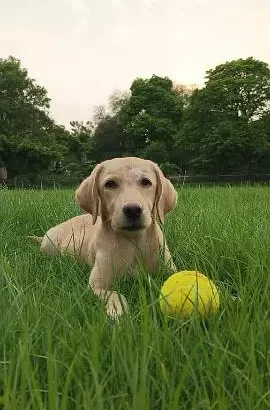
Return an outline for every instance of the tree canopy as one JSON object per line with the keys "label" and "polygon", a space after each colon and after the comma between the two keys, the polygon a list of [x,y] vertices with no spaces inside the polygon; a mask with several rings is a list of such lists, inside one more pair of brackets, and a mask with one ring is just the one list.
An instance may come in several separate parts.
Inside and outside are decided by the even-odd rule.
{"label": "tree canopy", "polygon": [[144,79],[138,78],[132,84],[130,89],[131,93],[130,98],[125,103],[119,111],[119,121],[121,125],[123,133],[123,144],[126,152],[145,157],[158,161],[160,156],[160,148],[169,159],[174,135],[178,132],[180,126],[183,107],[183,101],[180,94],[174,90],[172,81],[166,77],[164,78],[153,75],[150,79]]}
{"label": "tree canopy", "polygon": [[117,91],[108,97],[108,109],[103,106],[96,107],[92,117],[87,122],[71,121],[69,131],[62,126],[56,124],[49,114],[50,102],[46,89],[30,78],[27,71],[15,57],[0,60],[0,162],[6,164],[10,176],[28,172],[34,173],[52,168],[52,164],[58,164],[58,169],[66,169],[71,165],[78,168],[83,176],[85,168],[89,171],[93,164],[103,160],[119,156],[134,155],[154,160],[168,173],[182,172],[211,174],[222,173],[270,172],[270,69],[266,63],[252,58],[234,60],[217,66],[206,72],[205,85],[200,89],[173,83],[171,79],[154,75],[149,78],[136,78],[132,83],[129,91]]}
{"label": "tree canopy", "polygon": [[[267,64],[251,57],[227,62],[207,71],[205,86],[200,89],[194,87],[190,89],[173,83],[170,79],[156,76],[146,79],[139,78],[134,80],[130,88],[130,93],[121,99],[116,97],[117,109],[109,115],[104,115],[93,135],[96,149],[94,152],[98,159],[111,157],[117,152],[122,155],[136,155],[152,159],[161,165],[170,164],[169,169],[186,171],[190,173],[222,173],[265,172],[270,169],[268,164],[269,152],[269,133],[268,122],[270,94],[270,71]],[[114,130],[109,126],[114,123]],[[116,151],[111,148],[114,144]],[[110,96],[109,101],[114,99]]]}
{"label": "tree canopy", "polygon": [[50,162],[62,158],[65,151],[65,146],[63,142],[67,136],[64,127],[58,126],[49,115],[50,100],[44,87],[40,86],[32,79],[28,75],[27,70],[21,67],[21,62],[13,57],[5,59],[0,59],[0,157],[5,163],[9,171],[9,175],[25,172],[27,170],[39,170],[43,168],[47,168]]}
{"label": "tree canopy", "polygon": [[263,169],[260,165],[261,156],[269,156],[269,137],[266,130],[266,119],[269,112],[270,88],[270,70],[266,63],[249,58],[245,60],[241,59],[220,65],[206,73],[206,82],[205,87],[194,92],[185,111],[179,134],[175,136],[175,148],[179,154],[178,160],[183,161],[188,169],[205,173],[242,172],[258,171]]}

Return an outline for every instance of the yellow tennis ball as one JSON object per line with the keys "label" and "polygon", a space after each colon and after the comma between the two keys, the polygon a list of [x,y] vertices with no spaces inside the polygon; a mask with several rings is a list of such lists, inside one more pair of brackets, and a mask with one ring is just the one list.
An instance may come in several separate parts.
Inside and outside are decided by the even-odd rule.
{"label": "yellow tennis ball", "polygon": [[180,271],[169,277],[164,283],[161,289],[160,300],[160,306],[162,311],[168,315],[185,317],[189,317],[195,310],[199,312],[204,319],[208,315],[215,313],[218,309],[220,304],[219,295],[217,288],[213,282],[200,272],[194,271]]}

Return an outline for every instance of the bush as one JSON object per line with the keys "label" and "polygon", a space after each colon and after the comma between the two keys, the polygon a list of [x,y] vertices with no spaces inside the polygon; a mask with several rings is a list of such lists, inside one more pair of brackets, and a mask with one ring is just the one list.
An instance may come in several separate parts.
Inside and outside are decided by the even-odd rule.
{"label": "bush", "polygon": [[170,162],[160,163],[159,165],[165,176],[172,176],[180,173],[181,172],[179,167],[177,165],[169,163]]}
{"label": "bush", "polygon": [[93,161],[80,164],[74,163],[64,166],[60,168],[43,171],[41,171],[37,174],[32,173],[22,174],[8,180],[7,184],[8,186],[17,187],[34,188],[42,186],[47,187],[64,186],[68,187],[75,186],[79,184],[82,180],[90,174],[95,166],[95,163]]}

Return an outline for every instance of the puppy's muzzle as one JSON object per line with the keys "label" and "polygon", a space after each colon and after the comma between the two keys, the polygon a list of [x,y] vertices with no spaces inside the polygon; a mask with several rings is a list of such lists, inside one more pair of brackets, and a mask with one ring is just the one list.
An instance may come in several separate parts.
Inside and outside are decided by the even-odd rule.
{"label": "puppy's muzzle", "polygon": [[129,230],[136,230],[143,229],[144,227],[142,221],[143,208],[142,207],[139,203],[133,202],[128,202],[130,203],[125,203],[122,209],[125,219],[125,225],[122,229]]}

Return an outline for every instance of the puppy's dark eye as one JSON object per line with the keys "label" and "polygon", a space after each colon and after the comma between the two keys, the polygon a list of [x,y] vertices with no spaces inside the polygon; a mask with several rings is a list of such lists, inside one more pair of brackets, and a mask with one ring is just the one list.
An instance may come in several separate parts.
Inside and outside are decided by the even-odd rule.
{"label": "puppy's dark eye", "polygon": [[151,186],[152,185],[151,181],[147,178],[142,178],[141,181],[140,180],[142,186]]}
{"label": "puppy's dark eye", "polygon": [[105,186],[104,184],[105,188],[110,189],[115,189],[119,187],[117,186],[119,186],[117,182],[113,180],[108,180],[107,182],[106,180]]}

